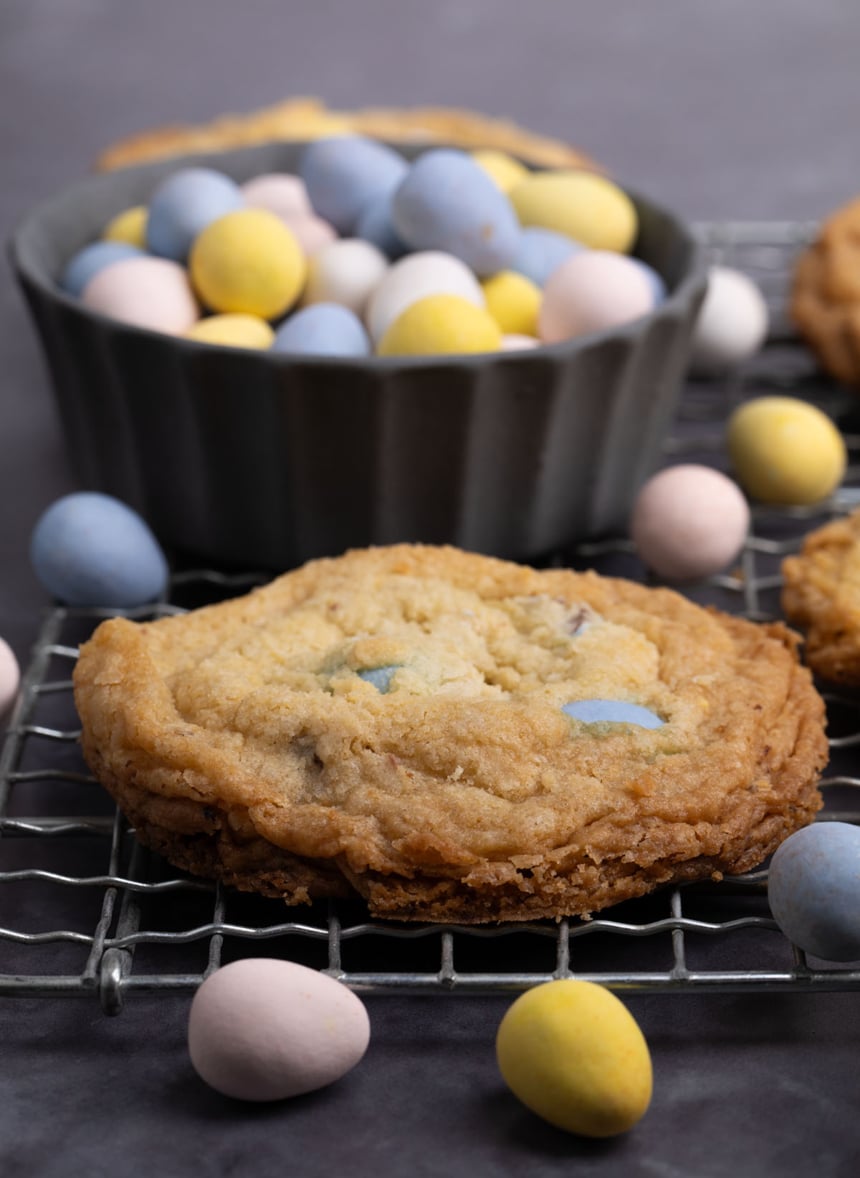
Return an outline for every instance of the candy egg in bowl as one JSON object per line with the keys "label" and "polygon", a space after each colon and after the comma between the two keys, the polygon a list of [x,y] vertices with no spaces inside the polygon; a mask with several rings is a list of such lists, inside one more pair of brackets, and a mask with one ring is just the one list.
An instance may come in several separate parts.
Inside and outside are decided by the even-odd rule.
{"label": "candy egg in bowl", "polygon": [[[363,354],[306,354],[263,346],[224,346],[186,336],[190,313],[176,270],[170,270],[169,311],[183,327],[163,330],[108,316],[91,289],[139,260],[127,238],[132,256],[83,279],[84,299],[68,290],[68,266],[111,225],[136,220],[122,215],[146,205],[181,169],[213,169],[241,185],[257,177],[300,173],[307,143],[276,143],[161,162],[92,176],[45,202],[22,222],[11,243],[12,260],[44,348],[73,468],[83,487],[112,494],[142,514],[165,547],[200,561],[278,569],[353,547],[402,541],[445,543],[500,557],[534,560],[577,541],[624,530],[636,491],[658,465],[680,392],[693,325],[707,281],[694,240],[673,213],[630,193],[636,231],[631,255],[647,265],[649,280],[660,286],[646,312],[618,326],[589,326],[572,339],[555,320],[545,343],[513,330],[514,341],[479,352],[413,355],[383,342]],[[345,234],[312,209],[294,212],[317,249]],[[274,337],[303,311],[300,298],[286,310],[266,305]],[[558,276],[538,231],[533,263]],[[182,262],[163,257],[170,243],[148,269],[180,269]],[[368,238],[380,240],[380,219],[367,208]],[[405,162],[420,159],[427,147],[397,147]],[[225,196],[224,221],[234,212]],[[219,238],[206,255],[218,257]]]}

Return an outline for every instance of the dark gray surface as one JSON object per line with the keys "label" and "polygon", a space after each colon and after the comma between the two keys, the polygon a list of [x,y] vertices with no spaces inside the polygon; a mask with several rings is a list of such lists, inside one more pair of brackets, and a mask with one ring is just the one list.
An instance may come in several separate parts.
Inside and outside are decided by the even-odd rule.
{"label": "dark gray surface", "polygon": [[[601,5],[543,0],[443,0],[433,5],[377,0],[290,4],[273,0],[126,3],[91,0],[3,0],[0,4],[0,228],[5,236],[26,208],[81,174],[105,143],[140,128],[273,102],[289,94],[315,93],[336,104],[448,102],[481,108],[570,139],[610,164],[627,183],[695,218],[814,218],[860,190],[860,157],[856,145],[860,8],[853,0],[728,0],[707,6],[682,0],[626,0]],[[860,995],[633,997],[629,1002],[653,1049],[656,1080],[653,1108],[627,1138],[595,1145],[558,1133],[521,1110],[499,1084],[491,1047],[504,999],[380,999],[370,1002],[373,1042],[362,1066],[331,1090],[281,1106],[245,1109],[206,1091],[189,1070],[183,1039],[188,997],[136,998],[116,1021],[83,1000],[0,1002],[0,1171],[4,1176],[129,1175],[445,1175],[636,1175],[704,1178],[857,1174],[860,1155]],[[0,631],[25,659],[46,600],[27,567],[26,539],[41,508],[73,485],[34,337],[8,271],[0,277],[0,477],[2,481]]]}

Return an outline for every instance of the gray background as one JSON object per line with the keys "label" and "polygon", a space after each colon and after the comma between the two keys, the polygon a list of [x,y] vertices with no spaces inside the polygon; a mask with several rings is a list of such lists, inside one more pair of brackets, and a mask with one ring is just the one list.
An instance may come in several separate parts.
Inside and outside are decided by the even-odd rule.
{"label": "gray background", "polygon": [[[603,161],[624,181],[694,219],[815,219],[860,191],[860,5],[854,0],[616,0],[588,3],[553,0],[353,0],[206,2],[202,0],[0,0],[0,229],[5,237],[28,207],[86,171],[100,150],[115,139],[163,122],[201,121],[301,94],[319,94],[333,106],[428,103],[470,106],[569,140]],[[610,1143],[588,1143],[557,1133],[517,1107],[500,1086],[491,1049],[504,999],[376,1000],[370,1003],[374,1040],[363,1066],[332,1090],[282,1106],[249,1110],[217,1098],[196,1081],[184,1053],[187,998],[137,999],[118,1020],[109,1021],[86,1002],[0,1002],[0,1172],[4,1175],[356,1175],[567,1174],[680,1176],[853,1175],[859,1169],[860,1005],[856,994],[630,998],[652,1048],[656,1073],[655,1104],[635,1133]],[[27,568],[27,539],[38,513],[57,495],[73,487],[37,346],[8,268],[0,282],[0,631],[25,660],[47,599]]]}

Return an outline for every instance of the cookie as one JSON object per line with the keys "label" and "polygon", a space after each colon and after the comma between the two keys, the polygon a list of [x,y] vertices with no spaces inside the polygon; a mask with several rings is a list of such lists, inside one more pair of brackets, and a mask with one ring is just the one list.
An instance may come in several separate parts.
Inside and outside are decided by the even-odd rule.
{"label": "cookie", "polygon": [[[361,895],[375,917],[468,923],[515,921],[592,913],[666,883],[745,871],[760,863],[786,836],[812,819],[821,802],[816,780],[827,759],[823,703],[797,657],[795,636],[780,624],[760,625],[700,607],[669,590],[564,570],[543,571],[450,548],[399,544],[311,562],[244,597],[152,622],[105,620],[82,648],[74,677],[85,758],[146,843],[182,869],[297,904],[319,896]],[[605,712],[626,703],[624,724]]]}
{"label": "cookie", "polygon": [[789,310],[795,326],[815,353],[822,367],[845,385],[860,386],[860,197],[835,212],[824,223],[815,242],[800,255],[794,271]]}
{"label": "cookie", "polygon": [[849,516],[835,520],[808,534],[798,555],[787,557],[782,564],[783,581],[782,608],[787,618],[806,631],[805,657],[808,664],[822,679],[848,685],[860,685],[860,508]]}
{"label": "cookie", "polygon": [[108,147],[96,162],[99,169],[109,170],[177,155],[225,150],[264,142],[313,139],[322,135],[355,133],[398,143],[441,143],[468,148],[490,148],[507,152],[528,163],[544,167],[602,169],[584,154],[558,140],[534,134],[509,121],[491,118],[471,111],[440,107],[394,108],[371,108],[355,111],[334,111],[315,98],[294,98],[247,114],[222,116],[205,125],[192,126],[182,125],[156,128],[128,137]]}

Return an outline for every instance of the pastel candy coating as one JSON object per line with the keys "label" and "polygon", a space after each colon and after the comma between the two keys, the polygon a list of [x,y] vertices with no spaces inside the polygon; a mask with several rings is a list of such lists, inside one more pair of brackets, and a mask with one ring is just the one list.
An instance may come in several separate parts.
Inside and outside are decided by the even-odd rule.
{"label": "pastel candy coating", "polygon": [[628,252],[632,247],[638,231],[638,218],[634,204],[623,190],[603,176],[586,171],[557,170],[534,173],[511,190],[509,197],[523,226],[542,226],[565,235],[592,249]]}
{"label": "pastel candy coating", "polygon": [[117,261],[96,272],[82,291],[82,300],[88,308],[134,326],[172,334],[184,334],[199,317],[200,310],[184,268],[169,259],[140,255]]}
{"label": "pastel candy coating", "polygon": [[302,251],[306,257],[311,257],[322,247],[338,238],[337,232],[333,226],[323,219],[313,214],[295,214],[281,218],[296,238]]}
{"label": "pastel candy coating", "polygon": [[199,320],[186,334],[186,338],[214,345],[249,348],[257,350],[267,350],[274,340],[274,331],[267,322],[257,317],[245,314],[232,313],[213,315]]}
{"label": "pastel candy coating", "polygon": [[273,351],[284,353],[329,356],[365,356],[371,354],[371,344],[363,325],[356,315],[348,308],[334,303],[317,303],[298,311],[288,318],[277,330],[272,347]]}
{"label": "pastel candy coating", "polygon": [[762,346],[766,338],[769,324],[768,308],[760,289],[748,276],[737,270],[714,265],[710,270],[706,294],[696,321],[691,344],[691,365],[695,372],[704,375],[719,375],[729,372],[753,356]]}
{"label": "pastel candy coating", "polygon": [[487,311],[456,295],[438,294],[428,296],[413,303],[391,324],[378,345],[378,354],[382,356],[479,353],[500,350],[502,334],[496,323]]}
{"label": "pastel candy coating", "polygon": [[370,202],[393,191],[407,172],[408,164],[402,156],[385,145],[361,136],[334,136],[320,139],[310,144],[303,152],[300,163],[300,173],[305,183],[315,213],[329,222],[342,234],[352,233],[361,214]]}
{"label": "pastel candy coating", "polygon": [[229,213],[208,225],[194,241],[189,260],[192,282],[202,301],[214,311],[247,313],[265,319],[274,319],[285,313],[297,300],[306,277],[306,260],[296,237],[278,216],[265,209],[245,208]]}
{"label": "pastel candy coating", "polygon": [[653,287],[640,267],[627,257],[617,253],[601,250],[584,250],[574,254],[554,270],[546,284],[538,320],[538,334],[545,343],[553,343],[620,326],[648,314],[654,307]]}
{"label": "pastel candy coating", "polygon": [[538,313],[541,302],[541,290],[526,277],[514,271],[501,271],[482,283],[487,309],[505,334],[536,335]]}
{"label": "pastel candy coating", "polygon": [[562,711],[572,718],[588,724],[607,723],[628,724],[649,729],[655,729],[663,726],[665,722],[648,709],[641,706],[618,700],[590,699],[571,702],[562,706]]}
{"label": "pastel candy coating", "polygon": [[358,677],[374,686],[382,695],[389,691],[393,677],[399,668],[396,664],[361,670],[357,672]]}
{"label": "pastel candy coating", "polygon": [[77,492],[62,497],[49,506],[38,520],[31,536],[30,559],[38,580],[54,597],[71,605],[127,608],[151,602],[164,594],[168,579],[168,567],[163,551],[146,523],[136,512],[116,498],[96,492]]}
{"label": "pastel candy coating", "polygon": [[529,176],[529,170],[521,163],[507,153],[496,149],[479,149],[470,153],[471,157],[490,177],[502,191],[507,193],[523,180]]}
{"label": "pastel candy coating", "polygon": [[275,959],[247,958],[224,965],[206,978],[194,995],[188,1020],[188,1048],[192,1065],[204,1082],[228,1097],[250,1101],[282,1100],[332,1084],[357,1064],[367,1050],[371,1027],[365,1006],[353,992],[330,976],[296,963]]}
{"label": "pastel candy coating", "polygon": [[461,260],[441,251],[421,251],[402,258],[390,266],[368,302],[365,314],[365,320],[372,338],[377,342],[394,320],[412,303],[428,295],[441,293],[457,295],[480,307],[485,307],[485,299],[480,285],[474,274]]}
{"label": "pastel candy coating", "polygon": [[644,484],[636,498],[631,516],[630,533],[641,560],[658,576],[669,581],[690,581],[718,573],[739,556],[749,531],[750,513],[746,499],[735,482],[719,471],[699,464],[682,464],[664,469],[653,476]]}
{"label": "pastel candy coating", "polygon": [[513,333],[503,335],[501,346],[502,351],[514,352],[534,349],[540,345],[540,341],[532,336],[522,335]]}
{"label": "pastel candy coating", "polygon": [[389,193],[370,201],[357,220],[354,231],[356,236],[372,243],[391,260],[395,260],[407,252],[407,247],[398,235],[394,227],[392,213],[392,198]]}
{"label": "pastel candy coating", "polygon": [[145,206],[139,205],[125,210],[110,220],[103,232],[102,239],[108,241],[124,242],[134,246],[142,251],[146,249],[146,231],[148,216],[148,210]]}
{"label": "pastel candy coating", "polygon": [[4,638],[0,637],[0,717],[4,716],[15,701],[20,683],[20,668],[15,654]]}
{"label": "pastel candy coating", "polygon": [[147,246],[153,254],[184,263],[196,237],[207,225],[245,203],[238,185],[228,176],[209,168],[193,167],[176,171],[160,184],[151,197],[147,227]]}
{"label": "pastel candy coating", "polygon": [[99,241],[86,246],[75,254],[67,264],[60,278],[60,285],[68,293],[76,297],[80,297],[88,283],[99,271],[118,261],[144,256],[142,251],[136,247],[124,242],[112,241]]}
{"label": "pastel candy coating", "polygon": [[584,248],[581,244],[562,234],[536,226],[524,228],[521,233],[519,247],[511,268],[528,278],[539,287],[544,287],[552,272],[563,262],[574,253]]}
{"label": "pastel candy coating", "polygon": [[394,227],[402,240],[415,250],[440,250],[461,258],[478,276],[487,276],[510,267],[519,249],[520,228],[509,200],[482,168],[465,152],[446,149],[434,149],[424,153],[416,159],[391,199]]}
{"label": "pastel candy coating", "polygon": [[848,823],[824,820],[797,831],[782,843],[773,856],[768,875],[768,899],[774,919],[788,938],[806,952],[829,961],[860,961],[860,828]]}
{"label": "pastel candy coating", "polygon": [[343,238],[320,248],[309,261],[307,279],[302,297],[303,304],[331,302],[346,306],[361,317],[368,299],[380,282],[388,267],[387,257],[374,245],[358,238]]}
{"label": "pastel candy coating", "polygon": [[665,282],[661,275],[651,266],[640,259],[632,256],[628,259],[639,267],[651,285],[653,297],[653,304],[656,306],[664,302],[667,295],[667,287]]}
{"label": "pastel candy coating", "polygon": [[246,204],[251,207],[264,208],[285,219],[295,216],[309,216],[313,212],[304,182],[301,177],[287,173],[265,173],[251,179],[240,186],[241,192]]}

